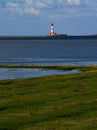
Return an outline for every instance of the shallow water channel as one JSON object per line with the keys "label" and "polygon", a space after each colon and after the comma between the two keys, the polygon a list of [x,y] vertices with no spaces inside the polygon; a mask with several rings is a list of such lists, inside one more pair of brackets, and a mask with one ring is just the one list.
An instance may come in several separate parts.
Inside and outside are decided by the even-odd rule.
{"label": "shallow water channel", "polygon": [[36,77],[49,75],[56,74],[69,74],[78,73],[81,71],[77,70],[73,70],[69,71],[63,70],[47,69],[33,68],[0,68],[0,77],[1,81],[3,79],[10,79],[21,78]]}

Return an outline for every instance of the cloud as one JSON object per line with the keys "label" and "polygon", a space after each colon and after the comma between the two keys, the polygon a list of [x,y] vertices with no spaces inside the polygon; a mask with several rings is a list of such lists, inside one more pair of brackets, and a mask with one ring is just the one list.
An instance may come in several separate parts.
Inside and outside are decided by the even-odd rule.
{"label": "cloud", "polygon": [[34,8],[34,1],[32,0],[25,0],[24,7],[24,13],[33,14],[38,15],[40,11]]}
{"label": "cloud", "polygon": [[4,13],[5,12],[9,12],[9,14],[12,13],[19,15],[38,15],[36,16],[40,15],[42,16],[44,15],[46,17],[51,17],[55,16],[58,17],[75,16],[83,16],[87,15],[86,16],[90,15],[92,16],[96,16],[97,12],[97,0],[55,0],[57,1],[53,0],[0,0],[0,11]]}
{"label": "cloud", "polygon": [[29,6],[31,5],[33,1],[31,0],[25,0],[26,5]]}
{"label": "cloud", "polygon": [[26,13],[38,15],[39,13],[39,11],[34,9],[35,8],[25,8],[24,11],[24,13]]}
{"label": "cloud", "polygon": [[42,8],[48,7],[47,6],[47,4],[40,1],[37,1],[36,3],[37,7]]}
{"label": "cloud", "polygon": [[80,5],[81,1],[79,0],[67,0],[68,2],[68,3],[76,5]]}
{"label": "cloud", "polygon": [[19,4],[15,2],[8,2],[6,3],[6,7],[9,11],[14,12],[16,12],[20,14],[22,13],[22,10]]}

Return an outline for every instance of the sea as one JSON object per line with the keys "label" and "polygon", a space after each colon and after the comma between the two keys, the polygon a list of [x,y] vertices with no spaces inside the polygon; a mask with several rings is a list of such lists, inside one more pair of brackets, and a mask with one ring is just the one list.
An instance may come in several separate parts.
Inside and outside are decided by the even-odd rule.
{"label": "sea", "polygon": [[[7,64],[30,65],[74,65],[97,65],[97,38],[80,38],[76,37],[78,38],[56,39],[45,39],[17,38],[1,38],[0,41],[0,64],[4,64],[9,65]],[[33,77],[50,75],[55,74],[61,74],[76,73],[80,73],[80,71],[78,70],[69,71],[51,70],[38,69],[34,68],[35,69],[28,68],[30,69],[20,68],[0,68],[0,80],[5,79],[24,78]]]}
{"label": "sea", "polygon": [[0,39],[0,64],[17,64],[21,65],[38,64],[47,65],[51,64],[60,65],[96,65],[97,63],[97,38],[91,39],[86,38],[86,39],[64,39],[46,39],[48,40],[40,39],[34,39],[28,38],[22,39],[24,38],[19,39],[13,38],[14,39],[9,38],[11,39]]}

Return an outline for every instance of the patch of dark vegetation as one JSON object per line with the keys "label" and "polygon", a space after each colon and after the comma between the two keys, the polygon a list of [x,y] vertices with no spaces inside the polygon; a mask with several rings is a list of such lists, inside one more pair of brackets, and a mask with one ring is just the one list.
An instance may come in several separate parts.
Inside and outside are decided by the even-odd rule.
{"label": "patch of dark vegetation", "polygon": [[14,83],[14,81],[12,80],[1,80],[0,83],[0,85],[9,85]]}
{"label": "patch of dark vegetation", "polygon": [[0,128],[0,130],[16,130],[18,129],[12,128],[8,128],[4,127],[6,128]]}
{"label": "patch of dark vegetation", "polygon": [[74,89],[73,92],[78,92],[76,93],[80,92],[78,93],[82,92],[86,92],[87,90],[87,88],[76,88],[78,89]]}
{"label": "patch of dark vegetation", "polygon": [[75,118],[80,116],[82,113],[80,112],[77,112],[73,113],[69,113],[61,115],[56,116],[59,118],[74,118],[75,116]]}
{"label": "patch of dark vegetation", "polygon": [[43,129],[45,130],[56,130],[56,128],[50,127],[48,128]]}
{"label": "patch of dark vegetation", "polygon": [[0,107],[0,111],[3,111],[7,109],[7,107]]}

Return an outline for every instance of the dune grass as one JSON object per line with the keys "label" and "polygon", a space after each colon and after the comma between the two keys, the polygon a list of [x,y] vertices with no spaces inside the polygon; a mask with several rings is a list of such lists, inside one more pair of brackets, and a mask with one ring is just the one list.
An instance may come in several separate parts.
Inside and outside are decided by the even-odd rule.
{"label": "dune grass", "polygon": [[[1,80],[0,83],[0,130],[97,130],[97,67],[95,66],[84,66],[79,68],[84,71],[83,72],[79,74],[57,75],[29,78],[23,79],[5,80]],[[64,69],[67,67],[61,66],[60,69]]]}

